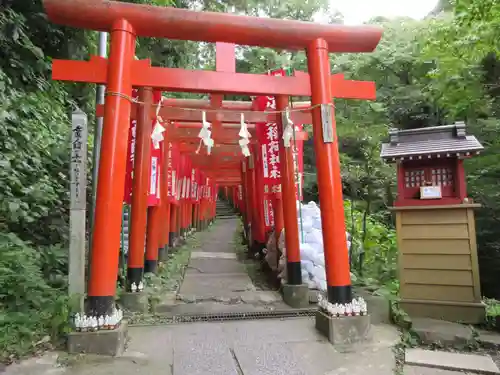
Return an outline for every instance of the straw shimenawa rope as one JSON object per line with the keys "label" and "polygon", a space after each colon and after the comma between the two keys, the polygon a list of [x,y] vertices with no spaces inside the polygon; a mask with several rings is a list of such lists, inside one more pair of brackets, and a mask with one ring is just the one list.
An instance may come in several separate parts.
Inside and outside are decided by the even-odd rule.
{"label": "straw shimenawa rope", "polygon": [[[162,103],[160,106],[162,107],[188,111],[213,112],[217,112],[221,113],[225,112],[232,113],[236,112],[245,113],[255,113],[255,111],[249,110],[240,110],[220,108],[193,108],[168,105]],[[316,108],[321,107],[322,104],[317,104],[304,108],[290,108],[286,110],[279,111],[277,110],[270,111],[266,110],[257,112],[268,114],[279,114],[289,112],[309,112]],[[127,100],[135,104],[144,105],[145,103],[138,100],[127,95],[120,93],[108,91],[105,94],[105,96],[114,96],[122,98]],[[334,103],[323,103],[333,107],[334,107]]]}

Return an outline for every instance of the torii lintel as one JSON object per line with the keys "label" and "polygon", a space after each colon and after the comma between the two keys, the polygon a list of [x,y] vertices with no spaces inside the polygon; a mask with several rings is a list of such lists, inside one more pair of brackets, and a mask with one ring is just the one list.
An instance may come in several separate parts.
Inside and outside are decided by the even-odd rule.
{"label": "torii lintel", "polygon": [[[248,95],[262,95],[311,96],[310,78],[309,74],[297,71],[294,77],[277,77],[260,74],[237,73],[213,71],[189,70],[174,68],[152,67],[149,59],[132,61],[131,82],[134,87],[150,87],[164,91]],[[103,85],[107,83],[108,63],[107,59],[91,55],[90,61],[53,60],[52,80],[94,83]],[[367,81],[344,80],[344,74],[336,74],[331,77],[332,96],[336,98],[376,100],[375,82]]]}
{"label": "torii lintel", "polygon": [[63,25],[101,31],[111,31],[114,22],[120,19],[126,19],[133,28],[137,36],[212,42],[221,42],[282,49],[306,49],[315,39],[324,39],[328,44],[329,52],[370,52],[375,49],[382,35],[382,28],[369,25],[360,26],[330,25],[306,22],[234,15],[225,13],[203,12],[175,8],[133,4],[102,0],[42,0],[50,21]]}

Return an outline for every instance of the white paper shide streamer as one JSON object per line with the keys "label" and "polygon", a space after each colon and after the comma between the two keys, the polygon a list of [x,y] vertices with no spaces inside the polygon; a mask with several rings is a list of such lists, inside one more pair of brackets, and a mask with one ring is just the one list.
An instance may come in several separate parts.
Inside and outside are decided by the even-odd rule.
{"label": "white paper shide streamer", "polygon": [[196,153],[200,153],[199,152],[202,142],[207,148],[207,154],[209,155],[211,154],[211,150],[214,145],[214,141],[211,137],[211,123],[209,123],[206,119],[206,113],[204,110],[202,113],[202,127],[200,131],[198,136],[200,139],[200,145]]}
{"label": "white paper shide streamer", "polygon": [[250,151],[248,146],[250,142],[249,139],[252,135],[249,133],[247,124],[245,122],[243,113],[241,113],[241,117],[240,122],[241,125],[239,133],[240,138],[239,142],[240,148],[241,146],[242,153],[245,157],[249,157],[250,155]]}
{"label": "white paper shide streamer", "polygon": [[282,124],[285,126],[283,131],[283,135],[284,147],[289,148],[291,144],[291,141],[293,137],[294,130],[293,125],[294,125],[290,117],[290,112],[289,108],[287,108],[285,114],[285,116],[286,124]]}
{"label": "white paper shide streamer", "polygon": [[163,121],[160,115],[159,114],[162,104],[164,100],[164,97],[161,97],[161,99],[158,104],[156,110],[156,120],[152,133],[151,138],[153,142],[154,149],[159,149],[160,147],[160,142],[164,140],[163,133],[166,130],[161,124]]}

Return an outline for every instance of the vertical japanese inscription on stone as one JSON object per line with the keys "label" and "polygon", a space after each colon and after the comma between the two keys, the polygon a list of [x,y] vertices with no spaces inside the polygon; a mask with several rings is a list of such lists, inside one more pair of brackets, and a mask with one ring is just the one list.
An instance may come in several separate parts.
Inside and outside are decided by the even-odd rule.
{"label": "vertical japanese inscription on stone", "polygon": [[69,262],[68,289],[70,297],[71,310],[74,312],[83,312],[84,305],[83,302],[85,290],[85,274],[86,222],[86,173],[87,151],[87,137],[88,131],[86,114],[78,109],[72,114],[71,140],[70,151],[71,155],[70,172],[70,229]]}
{"label": "vertical japanese inscription on stone", "polygon": [[70,176],[70,183],[71,187],[70,194],[70,209],[85,209],[86,201],[86,177],[87,147],[87,138],[88,134],[87,121],[87,117],[85,113],[77,109],[72,115],[71,153]]}

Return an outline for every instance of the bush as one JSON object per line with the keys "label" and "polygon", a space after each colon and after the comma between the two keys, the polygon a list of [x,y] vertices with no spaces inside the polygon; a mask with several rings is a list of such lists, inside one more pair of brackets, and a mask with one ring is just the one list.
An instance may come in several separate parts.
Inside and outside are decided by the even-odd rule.
{"label": "bush", "polygon": [[44,278],[42,266],[44,262],[38,251],[30,247],[13,234],[0,233],[0,362],[8,362],[14,358],[36,351],[40,344],[56,339],[68,330],[68,303],[66,295],[60,292],[61,286],[57,289],[48,284]]}
{"label": "bush", "polygon": [[384,285],[395,281],[397,277],[397,259],[398,253],[395,229],[383,223],[382,219],[379,219],[376,214],[367,215],[362,211],[356,207],[352,210],[351,201],[345,201],[344,205],[346,218],[346,230],[351,233],[352,239],[352,270],[358,272],[358,276],[363,276],[359,281],[364,281],[376,282],[380,285]]}

